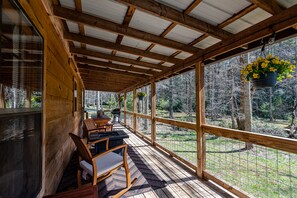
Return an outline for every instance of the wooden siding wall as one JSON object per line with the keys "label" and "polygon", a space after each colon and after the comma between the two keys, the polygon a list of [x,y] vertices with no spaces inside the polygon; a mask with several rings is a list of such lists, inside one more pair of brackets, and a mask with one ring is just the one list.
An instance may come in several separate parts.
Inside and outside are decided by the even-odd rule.
{"label": "wooden siding wall", "polygon": [[[43,117],[43,158],[42,189],[39,195],[41,197],[47,194],[51,194],[55,192],[58,186],[61,177],[74,149],[74,145],[69,137],[68,133],[73,132],[77,134],[81,129],[82,110],[81,106],[82,102],[82,92],[83,86],[81,80],[76,74],[73,63],[66,51],[63,44],[50,20],[50,19],[41,1],[19,0],[21,5],[31,20],[35,25],[42,35],[44,39],[44,73],[43,94],[44,98]],[[73,85],[74,77],[77,83],[77,112],[73,113]]]}

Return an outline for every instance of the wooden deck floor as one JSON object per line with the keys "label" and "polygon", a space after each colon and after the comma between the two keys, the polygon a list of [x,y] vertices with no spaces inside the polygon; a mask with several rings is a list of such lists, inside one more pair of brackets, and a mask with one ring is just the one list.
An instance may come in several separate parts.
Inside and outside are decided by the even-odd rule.
{"label": "wooden deck floor", "polygon": [[209,182],[198,179],[194,174],[190,171],[185,170],[182,166],[177,163],[171,158],[157,149],[156,149],[127,129],[120,125],[116,125],[114,129],[123,129],[129,135],[129,139],[124,140],[129,145],[133,147],[137,147],[137,150],[151,167],[154,169],[155,174],[159,177],[163,179],[167,182],[167,186],[161,189],[159,189],[134,196],[131,197],[136,198],[152,198],[156,197],[165,198],[180,197],[184,198],[191,197],[201,197],[205,198],[216,197],[233,197],[219,189]]}

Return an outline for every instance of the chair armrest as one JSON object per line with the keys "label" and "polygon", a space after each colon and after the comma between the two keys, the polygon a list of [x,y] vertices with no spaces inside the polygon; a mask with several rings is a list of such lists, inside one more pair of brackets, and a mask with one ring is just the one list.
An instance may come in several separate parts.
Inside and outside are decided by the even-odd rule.
{"label": "chair armrest", "polygon": [[108,150],[102,153],[98,154],[94,156],[93,155],[92,161],[94,161],[98,158],[102,157],[102,156],[114,151],[119,149],[122,148],[124,149],[124,155],[122,156],[126,156],[127,152],[127,146],[129,145],[125,144],[121,144],[123,145],[120,145],[111,149]]}

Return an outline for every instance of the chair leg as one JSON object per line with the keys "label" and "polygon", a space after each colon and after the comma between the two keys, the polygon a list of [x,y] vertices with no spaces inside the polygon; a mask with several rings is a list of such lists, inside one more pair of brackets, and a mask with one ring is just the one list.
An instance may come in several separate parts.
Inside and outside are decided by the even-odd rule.
{"label": "chair leg", "polygon": [[131,177],[129,168],[126,160],[124,160],[124,166],[126,177],[126,187],[128,187],[131,183]]}
{"label": "chair leg", "polygon": [[82,179],[81,176],[81,172],[78,168],[77,175],[77,181],[78,187],[79,189],[82,185],[81,180]]}

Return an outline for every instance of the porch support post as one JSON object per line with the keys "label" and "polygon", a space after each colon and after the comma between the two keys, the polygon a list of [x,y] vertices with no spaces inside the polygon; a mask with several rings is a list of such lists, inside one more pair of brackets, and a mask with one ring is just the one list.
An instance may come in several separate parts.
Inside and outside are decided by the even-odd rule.
{"label": "porch support post", "polygon": [[137,124],[136,120],[137,121],[136,117],[137,109],[137,101],[136,88],[134,88],[133,91],[133,130],[135,133],[137,128]]}
{"label": "porch support post", "polygon": [[199,178],[203,178],[203,171],[205,170],[206,150],[205,134],[202,128],[202,124],[205,124],[205,108],[204,87],[204,66],[202,62],[198,62],[197,64],[196,62],[196,76],[195,74],[196,82],[196,124],[197,144],[197,168],[196,173]]}
{"label": "porch support post", "polygon": [[6,108],[5,100],[4,95],[4,88],[3,84],[0,83],[0,108]]}
{"label": "porch support post", "polygon": [[155,120],[156,112],[156,86],[154,81],[151,81],[151,144],[155,146],[156,144],[156,118]]}
{"label": "porch support post", "polygon": [[30,108],[31,104],[31,89],[28,85],[28,87],[26,87],[26,93],[25,104],[25,108]]}
{"label": "porch support post", "polygon": [[127,95],[125,91],[124,94],[124,124],[126,127],[126,113],[127,109],[126,100],[126,95]]}

